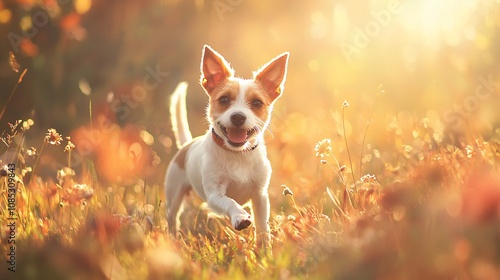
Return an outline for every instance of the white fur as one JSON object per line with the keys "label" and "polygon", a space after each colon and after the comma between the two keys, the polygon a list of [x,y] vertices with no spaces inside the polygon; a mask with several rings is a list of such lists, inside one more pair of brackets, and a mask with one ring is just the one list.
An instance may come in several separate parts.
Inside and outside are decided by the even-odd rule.
{"label": "white fur", "polygon": [[[185,169],[180,168],[176,162],[172,161],[167,171],[165,181],[167,204],[167,217],[170,231],[174,233],[177,229],[179,212],[183,198],[188,191],[193,189],[201,199],[207,202],[210,209],[219,214],[230,217],[232,225],[236,228],[242,222],[251,220],[251,215],[240,206],[251,200],[254,213],[256,230],[264,243],[269,241],[269,227],[268,222],[270,205],[267,191],[272,170],[263,141],[252,151],[240,153],[221,148],[213,141],[211,128],[204,136],[194,139],[186,155]],[[175,95],[186,96],[183,92],[176,91]],[[185,131],[190,129],[183,127],[178,131]],[[177,120],[177,125],[182,125],[183,121]],[[172,100],[180,101],[179,97],[173,97]],[[187,144],[182,142],[181,146]]]}
{"label": "white fur", "polygon": [[182,122],[180,125],[173,127],[173,131],[176,141],[177,148],[182,148],[182,143],[186,143],[192,140],[192,136],[187,122],[186,101],[187,87],[189,85],[185,82],[181,82],[177,86],[171,99],[171,103],[170,112],[175,112],[171,116],[171,122],[174,123]]}
{"label": "white fur", "polygon": [[[227,70],[228,80],[237,82],[239,86],[239,91],[236,98],[224,112],[215,119],[207,112],[207,116],[210,126],[205,135],[192,139],[186,116],[185,101],[187,84],[182,83],[178,86],[171,99],[170,111],[173,129],[178,146],[181,150],[170,164],[166,173],[165,182],[167,205],[167,216],[169,231],[175,235],[178,225],[178,219],[184,196],[191,190],[197,193],[199,197],[208,203],[209,208],[218,214],[229,216],[232,226],[237,229],[243,229],[249,226],[252,220],[251,215],[241,206],[251,200],[258,244],[265,246],[269,245],[270,235],[269,221],[270,210],[268,188],[272,171],[263,139],[263,134],[269,124],[269,117],[263,121],[253,113],[252,109],[245,98],[249,86],[257,80],[246,80],[233,77],[233,69],[226,69],[228,63],[221,57],[221,66],[211,60],[202,62],[202,71],[214,74],[209,71]],[[233,113],[243,113],[247,117],[242,128],[249,129],[257,127],[256,132],[249,136],[245,144],[239,147],[232,146],[224,136],[220,126],[228,127],[232,126],[230,118]],[[286,64],[288,52],[275,59],[280,59],[280,67],[269,66],[274,60],[266,65],[269,75],[279,89],[281,94],[286,73]],[[223,144],[215,142],[212,133],[212,129],[219,135]],[[218,54],[207,45],[204,50]],[[266,109],[271,113],[273,101]],[[283,66],[283,57],[285,61]],[[185,158],[181,160],[184,154]]]}

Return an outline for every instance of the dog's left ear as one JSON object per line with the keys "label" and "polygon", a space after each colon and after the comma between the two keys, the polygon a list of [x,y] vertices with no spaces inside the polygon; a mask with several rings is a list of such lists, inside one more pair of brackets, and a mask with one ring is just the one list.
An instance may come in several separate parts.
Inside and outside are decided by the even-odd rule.
{"label": "dog's left ear", "polygon": [[261,84],[266,92],[268,93],[272,100],[274,100],[279,97],[282,93],[284,89],[284,85],[286,77],[289,53],[285,52],[272,60],[261,68],[261,69],[254,73],[254,79]]}

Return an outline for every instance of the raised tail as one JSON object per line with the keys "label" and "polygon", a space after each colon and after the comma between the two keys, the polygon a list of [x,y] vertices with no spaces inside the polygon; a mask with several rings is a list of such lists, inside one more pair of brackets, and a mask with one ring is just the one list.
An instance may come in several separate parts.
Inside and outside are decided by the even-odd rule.
{"label": "raised tail", "polygon": [[189,142],[193,139],[190,131],[188,122],[187,118],[186,107],[187,82],[180,82],[177,86],[170,100],[170,113],[172,128],[176,141],[176,146],[180,149],[185,143]]}

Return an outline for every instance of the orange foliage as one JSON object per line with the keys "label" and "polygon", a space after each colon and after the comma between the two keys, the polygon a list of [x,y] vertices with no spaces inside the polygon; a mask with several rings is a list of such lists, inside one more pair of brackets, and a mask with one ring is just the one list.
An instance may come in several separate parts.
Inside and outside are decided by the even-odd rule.
{"label": "orange foliage", "polygon": [[465,188],[463,192],[462,205],[462,215],[465,220],[473,224],[477,224],[491,222],[497,222],[500,218],[500,180],[496,177],[490,174],[477,173],[479,174],[474,174],[467,180]]}
{"label": "orange foliage", "polygon": [[91,128],[88,126],[80,127],[73,132],[71,138],[74,142],[76,146],[75,150],[84,157],[92,155],[95,159],[97,173],[101,175],[106,181],[112,182],[116,182],[137,177],[145,177],[151,175],[151,164],[153,156],[150,147],[144,143],[140,136],[140,130],[134,125],[128,124],[122,128],[101,114],[97,116],[94,122],[96,124]]}

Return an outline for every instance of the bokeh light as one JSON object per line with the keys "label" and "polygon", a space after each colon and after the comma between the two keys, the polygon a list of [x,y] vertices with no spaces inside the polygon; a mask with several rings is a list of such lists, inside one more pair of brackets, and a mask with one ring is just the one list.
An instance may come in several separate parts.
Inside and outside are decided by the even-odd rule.
{"label": "bokeh light", "polygon": [[[460,263],[467,267],[469,279],[497,275],[498,253],[483,243],[478,236],[489,230],[480,223],[497,219],[499,197],[497,172],[500,155],[500,0],[314,0],[310,1],[182,0],[16,0],[0,2],[0,88],[4,97],[0,103],[1,163],[19,156],[19,176],[29,191],[21,194],[21,212],[28,213],[36,241],[63,224],[72,225],[67,244],[86,241],[85,236],[95,233],[99,249],[110,239],[131,252],[155,244],[160,248],[145,254],[151,275],[162,275],[160,256],[171,258],[173,270],[186,269],[184,256],[169,253],[173,246],[158,228],[165,227],[162,186],[165,170],[177,150],[170,125],[167,100],[180,82],[188,82],[187,104],[190,127],[194,136],[206,132],[205,108],[208,98],[199,85],[202,45],[209,44],[229,61],[239,77],[250,78],[255,70],[280,53],[289,51],[290,57],[284,94],[276,103],[270,128],[266,135],[269,158],[274,169],[270,190],[275,241],[287,249],[295,246],[294,264],[301,269],[282,270],[284,278],[298,271],[308,271],[307,264],[314,261],[316,247],[336,250],[345,260],[331,254],[317,263],[319,271],[333,272],[328,261],[365,273],[365,263],[383,265],[396,252],[407,271],[397,271],[395,278],[418,275],[447,279],[465,274],[446,274]],[[248,246],[229,231],[213,231],[197,217],[202,208],[185,215],[189,230],[215,236],[190,236],[187,249],[204,266],[207,260],[193,250],[211,243],[207,239],[232,241],[238,249]],[[75,147],[64,151],[43,141],[47,129],[56,129],[65,144],[70,138]],[[418,265],[406,253],[420,246],[412,231],[425,236],[429,242],[418,251]],[[133,261],[96,251],[105,257],[96,263],[111,265]],[[459,219],[473,233],[466,235],[454,223]],[[134,239],[116,232],[125,223]],[[216,254],[236,256],[229,245]],[[476,259],[475,247],[491,253]],[[240,262],[255,265],[255,254]],[[416,274],[419,266],[426,267],[431,274]],[[293,195],[282,196],[283,186],[293,191]],[[211,268],[225,269],[227,264],[210,264]],[[437,229],[442,221],[443,232],[428,236]],[[150,232],[147,245],[139,241]],[[62,249],[49,241],[44,246]],[[89,217],[103,208],[106,213]],[[75,229],[80,227],[84,233],[77,236]],[[395,241],[387,232],[401,237]]]}

